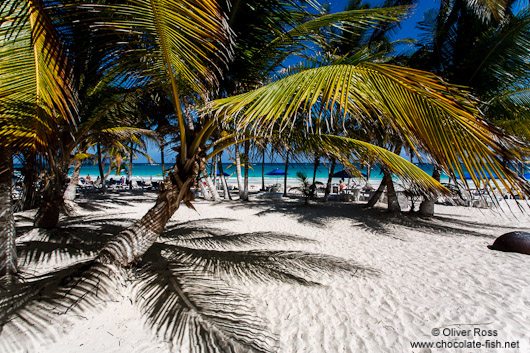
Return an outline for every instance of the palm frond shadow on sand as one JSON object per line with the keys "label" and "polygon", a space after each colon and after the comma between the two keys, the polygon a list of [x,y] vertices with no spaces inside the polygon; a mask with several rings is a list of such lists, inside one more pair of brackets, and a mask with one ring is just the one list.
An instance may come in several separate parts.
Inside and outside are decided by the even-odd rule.
{"label": "palm frond shadow on sand", "polygon": [[[169,343],[169,349],[173,351],[188,350],[192,352],[273,352],[277,351],[277,338],[267,327],[267,323],[255,313],[246,294],[229,285],[231,280],[265,282],[278,281],[302,285],[320,285],[316,279],[322,274],[377,275],[376,271],[334,257],[297,251],[267,250],[253,249],[260,246],[312,240],[276,233],[222,233],[215,228],[216,223],[231,220],[206,219],[200,222],[190,222],[169,227],[156,244],[148,251],[140,262],[123,269],[98,263],[95,255],[105,242],[97,237],[104,225],[83,228],[70,224],[60,230],[67,235],[48,234],[18,244],[23,262],[34,268],[53,257],[62,257],[61,266],[35,275],[24,274],[14,286],[3,285],[0,289],[0,351],[32,351],[41,344],[60,337],[62,328],[85,312],[101,310],[106,302],[116,299],[124,289],[132,292],[134,300],[146,323],[159,338]],[[75,241],[64,241],[75,232]]]}
{"label": "palm frond shadow on sand", "polygon": [[[395,215],[389,213],[383,208],[363,209],[364,204],[356,203],[332,202],[314,202],[310,206],[288,200],[282,202],[254,201],[250,203],[232,203],[230,207],[235,208],[252,207],[257,209],[256,215],[263,215],[275,213],[287,215],[301,223],[307,223],[324,227],[335,219],[342,222],[347,221],[352,221],[352,232],[355,226],[377,234],[393,236],[396,226],[401,226],[415,230],[434,232],[441,235],[448,234],[466,234],[479,237],[496,238],[485,233],[483,229],[497,229],[497,225],[469,220],[463,220],[436,215],[428,218],[423,218],[415,214],[403,213]],[[483,212],[493,212],[491,209]]]}

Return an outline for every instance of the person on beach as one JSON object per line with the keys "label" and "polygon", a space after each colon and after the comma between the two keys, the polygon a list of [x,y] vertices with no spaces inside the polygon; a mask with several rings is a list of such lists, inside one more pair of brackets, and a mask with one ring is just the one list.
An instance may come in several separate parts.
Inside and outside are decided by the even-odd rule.
{"label": "person on beach", "polygon": [[341,179],[339,186],[339,190],[341,193],[345,192],[345,191],[347,188],[346,184],[344,183],[344,179]]}
{"label": "person on beach", "polygon": [[92,184],[90,175],[88,173],[85,179],[87,184]]}

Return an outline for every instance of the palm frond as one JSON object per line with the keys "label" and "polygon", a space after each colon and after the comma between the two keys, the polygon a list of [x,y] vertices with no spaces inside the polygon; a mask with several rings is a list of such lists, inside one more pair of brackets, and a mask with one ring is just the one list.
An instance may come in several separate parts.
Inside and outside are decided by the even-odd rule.
{"label": "palm frond", "polygon": [[[182,0],[177,3],[160,0],[136,0],[120,2],[112,5],[86,4],[82,5],[82,9],[101,14],[103,18],[91,25],[95,28],[108,29],[122,34],[141,43],[136,49],[128,46],[125,58],[114,58],[119,61],[135,55],[143,56],[152,67],[141,67],[148,70],[147,74],[164,78],[174,83],[175,76],[190,85],[198,92],[204,91],[204,82],[212,82],[216,79],[211,69],[216,66],[215,57],[221,61],[227,61],[230,55],[230,31],[221,8],[217,2],[208,2],[192,0]],[[139,68],[141,61],[136,61],[135,67]]]}
{"label": "palm frond", "polygon": [[375,27],[382,22],[393,22],[404,16],[411,8],[407,6],[401,6],[399,7],[387,7],[370,9],[352,10],[329,14],[319,15],[315,18],[299,25],[274,39],[267,47],[271,47],[280,45],[284,45],[302,36],[306,37],[311,34],[315,33],[322,28],[331,25],[340,28],[347,26],[351,29],[364,30]]}
{"label": "palm frond", "polygon": [[[0,72],[2,76],[2,85],[0,85],[0,118],[2,123],[0,130],[1,141],[12,146],[28,146],[38,149],[46,149],[50,132],[54,130],[59,123],[76,124],[77,99],[72,86],[71,75],[71,68],[61,41],[53,26],[51,21],[40,1],[9,0],[2,3],[0,8],[2,48],[0,50]],[[21,121],[17,121],[20,115],[24,116]]]}
{"label": "palm frond", "polygon": [[299,133],[291,135],[291,144],[298,150],[312,151],[318,154],[332,156],[340,161],[357,177],[362,177],[361,171],[356,168],[352,161],[368,162],[372,164],[379,164],[384,166],[401,179],[410,185],[418,188],[428,193],[439,194],[447,193],[449,191],[441,184],[415,165],[385,148],[379,147],[367,142],[341,136],[326,134],[319,134]]}
{"label": "palm frond", "polygon": [[[292,129],[294,121],[304,121],[307,126],[321,126],[326,123],[332,124],[338,119],[352,119],[362,126],[369,126],[378,120],[386,130],[398,135],[409,147],[419,146],[425,149],[451,176],[464,175],[463,165],[471,175],[476,185],[486,185],[500,187],[499,183],[516,193],[528,194],[530,190],[525,183],[500,162],[498,155],[507,160],[516,160],[520,158],[516,148],[506,148],[507,144],[517,146],[517,142],[505,136],[478,116],[478,112],[471,98],[457,87],[449,85],[436,76],[427,72],[390,65],[366,63],[357,65],[335,65],[303,71],[248,93],[214,101],[211,107],[224,121],[235,121],[239,127],[251,130],[285,130]],[[322,111],[329,111],[329,121],[321,121]],[[503,178],[496,182],[495,176]]]}

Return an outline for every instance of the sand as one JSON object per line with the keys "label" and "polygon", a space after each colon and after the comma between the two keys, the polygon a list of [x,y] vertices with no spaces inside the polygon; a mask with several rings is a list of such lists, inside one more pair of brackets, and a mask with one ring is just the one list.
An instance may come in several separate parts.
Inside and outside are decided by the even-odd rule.
{"label": "sand", "polygon": [[[224,237],[239,240],[210,245],[217,250],[252,251],[269,254],[278,251],[297,259],[310,255],[322,260],[310,270],[294,272],[307,282],[283,279],[259,280],[250,276],[231,276],[223,272],[217,274],[232,290],[246,295],[246,304],[253,308],[254,315],[265,323],[275,341],[271,344],[280,352],[530,352],[530,283],[528,279],[530,256],[489,250],[487,246],[499,235],[514,230],[530,231],[529,208],[522,214],[510,199],[511,212],[504,204],[504,211],[463,207],[435,205],[436,217],[424,219],[412,215],[390,216],[383,209],[363,210],[360,202],[314,202],[306,207],[300,199],[253,199],[247,203],[237,201],[214,203],[200,200],[194,203],[196,211],[182,207],[173,217],[166,228],[166,235]],[[56,323],[55,342],[36,340],[31,352],[165,352],[180,351],[146,327],[144,318],[133,301],[133,292],[124,280],[116,286],[114,299],[97,304],[98,311],[86,310],[70,323]],[[107,235],[114,234],[141,217],[153,204],[154,194],[137,195],[123,192],[119,195],[97,200],[79,200],[80,208],[76,217],[63,219],[64,229]],[[57,265],[58,260],[52,257],[42,265],[25,265],[27,273],[41,273]],[[31,213],[17,214],[19,233],[27,231]],[[442,348],[412,348],[418,342],[432,342]],[[17,240],[22,243],[38,236],[30,232]],[[206,244],[196,243],[197,248],[208,248]]]}

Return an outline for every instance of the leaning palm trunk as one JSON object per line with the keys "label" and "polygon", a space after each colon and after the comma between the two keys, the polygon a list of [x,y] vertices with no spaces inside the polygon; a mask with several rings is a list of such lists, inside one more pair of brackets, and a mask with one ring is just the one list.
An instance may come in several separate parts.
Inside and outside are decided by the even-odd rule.
{"label": "leaning palm trunk", "polygon": [[379,200],[385,189],[387,187],[389,175],[391,179],[390,174],[385,173],[381,182],[381,183],[378,188],[368,201],[364,208],[370,208],[374,206]]}
{"label": "leaning palm trunk", "polygon": [[[434,207],[436,199],[431,197],[427,198],[425,198],[420,205],[420,207],[419,211],[421,215],[426,216],[433,216],[434,214]],[[432,176],[435,180],[440,181],[441,173],[439,168],[435,166],[434,167],[433,174]]]}
{"label": "leaning palm trunk", "polygon": [[212,165],[213,177],[212,175],[213,181],[213,185],[216,190],[217,190],[217,176],[219,175],[218,172],[218,162],[217,164],[218,155],[215,155],[212,161]]}
{"label": "leaning palm trunk", "polygon": [[[387,207],[388,211],[393,213],[397,213],[401,212],[401,209],[398,200],[397,194],[395,190],[391,172],[385,169],[383,171],[385,176],[387,176]],[[402,143],[398,143],[394,150],[395,155],[400,155],[402,148]]]}
{"label": "leaning palm trunk", "polygon": [[0,278],[4,277],[11,281],[11,275],[17,272],[16,250],[15,241],[15,223],[13,214],[11,190],[12,186],[11,155],[7,148],[1,148],[0,151]]}
{"label": "leaning palm trunk", "polygon": [[163,181],[165,178],[166,173],[165,168],[165,163],[164,146],[165,146],[162,142],[160,145],[160,156],[161,160],[162,176]]}
{"label": "leaning palm trunk", "polygon": [[197,159],[187,160],[182,167],[176,166],[173,171],[168,173],[168,177],[164,182],[163,186],[157,197],[156,204],[135,224],[131,227],[121,232],[108,242],[100,252],[96,261],[107,264],[114,264],[120,266],[125,266],[139,259],[153,244],[164,229],[171,216],[176,212],[182,202],[192,207],[190,202],[194,200],[194,198],[191,188],[195,181],[199,172],[199,163]]}
{"label": "leaning palm trunk", "polygon": [[238,184],[239,196],[241,200],[243,197],[243,193],[244,189],[243,184],[241,173],[241,165],[239,149],[239,145],[235,143],[235,150],[234,154],[235,154],[236,170],[237,182]]}
{"label": "leaning palm trunk", "polygon": [[75,200],[76,196],[77,186],[82,165],[81,161],[74,159],[74,169],[71,177],[67,187],[63,195],[65,210],[67,214],[71,215],[75,214]]}
{"label": "leaning palm trunk", "polygon": [[336,163],[336,159],[333,158],[331,161],[331,164],[329,172],[328,179],[326,186],[325,192],[324,201],[327,202],[331,191],[332,180]]}
{"label": "leaning palm trunk", "polygon": [[203,177],[206,182],[208,188],[212,197],[213,201],[217,201],[215,202],[221,201],[219,194],[216,188],[213,183],[211,178],[205,170],[203,173]]}
{"label": "leaning palm trunk", "polygon": [[244,185],[243,198],[244,202],[249,200],[248,192],[249,172],[249,158],[250,142],[251,141],[247,140],[244,143],[244,164],[245,162],[244,169]]}
{"label": "leaning palm trunk", "polygon": [[74,167],[73,172],[68,185],[63,195],[65,202],[71,202],[75,201],[76,195],[77,185],[79,181],[79,177],[82,165],[81,161],[76,159],[74,159]]}

